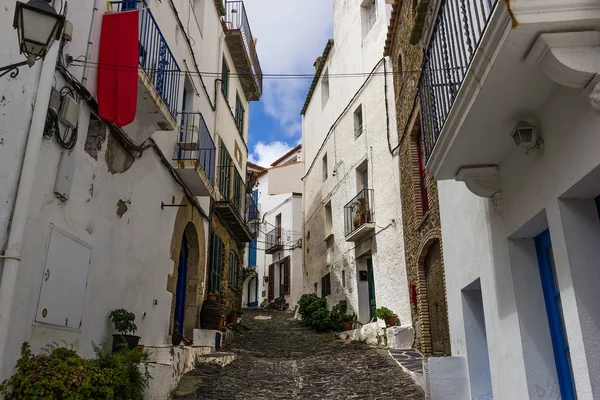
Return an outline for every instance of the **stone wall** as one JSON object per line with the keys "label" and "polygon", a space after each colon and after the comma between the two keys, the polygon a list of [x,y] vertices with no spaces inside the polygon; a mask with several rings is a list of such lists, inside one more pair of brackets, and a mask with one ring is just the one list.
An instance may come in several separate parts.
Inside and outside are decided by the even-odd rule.
{"label": "stone wall", "polygon": [[[408,42],[415,27],[415,20],[417,9],[412,2],[397,1],[395,7],[397,22],[397,27],[390,56],[394,65],[394,82],[396,98],[396,111],[400,144],[399,151],[404,243],[408,280],[409,284],[415,284],[417,293],[417,303],[411,303],[411,311],[415,334],[415,347],[427,354],[431,353],[430,319],[429,321],[425,276],[424,261],[427,252],[436,239],[441,241],[439,204],[437,190],[437,184],[427,172],[425,180],[429,203],[429,210],[424,213],[421,202],[417,137],[420,133],[420,122],[418,94],[418,86],[424,51],[422,42],[412,45]],[[432,322],[447,324],[447,320]]]}
{"label": "stone wall", "polygon": [[[232,310],[241,309],[242,305],[242,296],[243,274],[242,270],[244,261],[244,245],[238,242],[235,238],[216,214],[212,216],[211,227],[211,231],[216,233],[222,239],[224,247],[224,252],[223,263],[221,273],[221,283],[219,291],[219,297],[221,304],[222,313],[226,315]],[[230,280],[229,267],[229,252],[232,251],[237,255],[239,262],[238,267],[238,284],[236,288],[232,288],[229,284]]]}

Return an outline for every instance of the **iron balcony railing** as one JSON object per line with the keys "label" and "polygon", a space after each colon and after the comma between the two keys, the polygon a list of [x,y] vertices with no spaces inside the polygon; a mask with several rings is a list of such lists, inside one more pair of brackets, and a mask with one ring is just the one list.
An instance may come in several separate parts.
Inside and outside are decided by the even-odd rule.
{"label": "iron balcony railing", "polygon": [[262,92],[262,87],[263,75],[249,23],[243,1],[226,1],[226,8],[225,23],[228,30],[239,30],[247,53],[250,61],[252,76],[258,89],[259,96]]}
{"label": "iron balcony railing", "polygon": [[150,80],[159,95],[166,105],[172,117],[176,118],[177,112],[181,70],[172,53],[156,21],[145,0],[122,0],[120,1],[109,1],[111,10],[117,12],[122,12],[134,10],[139,10],[139,64]]}
{"label": "iron balcony railing", "polygon": [[363,189],[349,202],[344,206],[345,236],[348,236],[365,224],[374,222],[373,197],[373,189]]}
{"label": "iron balcony railing", "polygon": [[498,0],[441,0],[439,10],[423,64],[419,87],[421,111],[422,143],[425,160],[428,161],[464,79],[467,71],[496,4]]}
{"label": "iron balcony railing", "polygon": [[221,196],[221,201],[226,201],[230,203],[232,207],[245,223],[259,219],[258,207],[252,197],[252,193],[248,191],[244,181],[234,165],[217,167],[218,183],[219,192]]}
{"label": "iron balcony railing", "polygon": [[177,149],[177,160],[194,160],[199,163],[213,186],[215,182],[216,158],[216,147],[210,133],[202,114],[199,112],[184,112],[179,114],[181,124]]}
{"label": "iron balcony railing", "polygon": [[283,247],[282,232],[283,234],[282,228],[275,228],[266,234],[265,249],[267,253],[274,250]]}

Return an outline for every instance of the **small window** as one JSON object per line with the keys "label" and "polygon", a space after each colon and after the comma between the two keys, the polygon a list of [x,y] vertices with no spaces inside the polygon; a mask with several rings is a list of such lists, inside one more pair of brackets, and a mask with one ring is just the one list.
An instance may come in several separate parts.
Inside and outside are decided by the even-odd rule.
{"label": "small window", "polygon": [[321,282],[322,290],[321,297],[325,297],[331,294],[331,285],[330,274],[326,274],[322,279],[322,284]]}
{"label": "small window", "polygon": [[355,110],[354,115],[354,126],[355,138],[357,138],[361,136],[363,132],[363,120],[362,105],[359,105],[357,109]]}
{"label": "small window", "polygon": [[238,287],[239,263],[237,255],[233,251],[229,251],[229,286],[233,289],[237,291]]}
{"label": "small window", "polygon": [[328,70],[327,68],[323,74],[321,85],[322,103],[322,107],[324,108],[328,100],[329,96],[329,77]]}
{"label": "small window", "polygon": [[317,294],[318,294],[318,282],[314,283],[314,293]]}
{"label": "small window", "polygon": [[427,185],[426,172],[424,164],[421,135],[420,130],[416,136],[416,142],[418,157],[418,171],[419,175],[418,177],[419,181],[421,210],[422,215],[425,215],[429,210],[429,203],[427,189]]}
{"label": "small window", "polygon": [[308,230],[306,236],[306,241],[309,242],[310,240],[310,230]]}
{"label": "small window", "polygon": [[325,205],[325,227],[326,237],[327,237],[333,233],[332,220],[332,209],[331,202],[330,202]]}
{"label": "small window", "polygon": [[345,270],[342,270],[342,287],[346,288],[346,275]]}
{"label": "small window", "polygon": [[239,146],[237,141],[235,141],[234,154],[235,158],[238,163],[238,165],[242,166],[242,153]]}
{"label": "small window", "polygon": [[371,28],[374,24],[378,16],[377,4],[377,0],[372,0],[370,5],[369,5],[367,9],[368,15],[368,29],[370,30]]}
{"label": "small window", "polygon": [[227,101],[228,99],[229,82],[230,70],[224,55],[223,57],[222,66],[221,85],[221,89],[224,96]]}
{"label": "small window", "polygon": [[236,98],[235,119],[236,125],[238,128],[239,132],[243,135],[244,129],[244,122],[245,110],[243,106],[242,102],[239,96],[240,95],[236,93]]}
{"label": "small window", "polygon": [[327,154],[325,154],[322,159],[322,170],[323,182],[325,182],[327,180],[328,176],[328,169]]}

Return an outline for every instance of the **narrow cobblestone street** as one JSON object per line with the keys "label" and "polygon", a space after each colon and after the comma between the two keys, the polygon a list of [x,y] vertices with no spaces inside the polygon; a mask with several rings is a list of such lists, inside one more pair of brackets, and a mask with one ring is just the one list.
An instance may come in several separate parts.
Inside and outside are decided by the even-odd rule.
{"label": "narrow cobblestone street", "polygon": [[[241,335],[225,350],[235,353],[237,359],[225,367],[203,364],[185,377],[173,398],[178,399],[383,399],[424,399],[423,391],[397,365],[383,350],[378,350],[361,343],[346,343],[332,335],[315,333],[292,319],[292,314],[265,310],[246,310],[243,316],[243,323],[252,329]],[[254,319],[258,315],[271,317],[271,319]]]}

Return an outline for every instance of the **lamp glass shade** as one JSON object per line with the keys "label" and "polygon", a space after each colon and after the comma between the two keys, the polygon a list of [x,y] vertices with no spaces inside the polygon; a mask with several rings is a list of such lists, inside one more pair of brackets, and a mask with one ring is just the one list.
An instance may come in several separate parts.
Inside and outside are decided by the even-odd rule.
{"label": "lamp glass shade", "polygon": [[37,59],[44,57],[56,38],[58,38],[62,29],[64,22],[64,16],[57,14],[53,7],[42,0],[32,0],[26,4],[21,2],[17,2],[15,14],[14,26],[18,31],[20,51],[28,56],[34,57]]}

